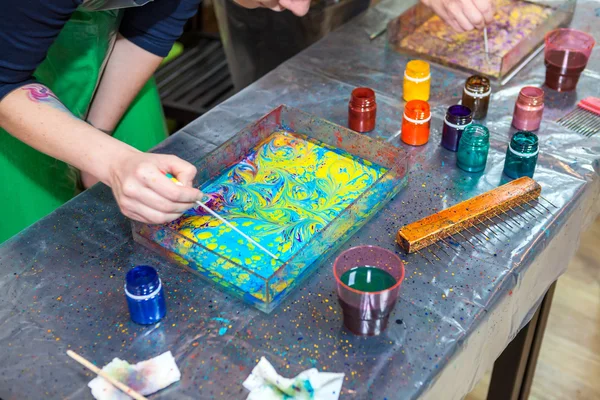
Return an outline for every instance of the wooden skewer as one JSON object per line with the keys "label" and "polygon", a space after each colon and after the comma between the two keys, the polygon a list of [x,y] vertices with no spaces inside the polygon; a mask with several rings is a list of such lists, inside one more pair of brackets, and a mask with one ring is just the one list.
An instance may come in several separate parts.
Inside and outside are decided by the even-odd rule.
{"label": "wooden skewer", "polygon": [[[278,257],[272,253],[253,239],[244,233],[233,225],[228,221],[200,201],[196,201],[195,203],[209,213],[215,218],[237,233],[243,237],[249,242],[267,254],[274,259],[278,261]],[[170,174],[165,175],[178,186],[183,186],[183,184],[177,180],[174,176]]]}
{"label": "wooden skewer", "polygon": [[484,26],[483,32],[484,34],[484,45],[486,61],[487,61],[489,65],[489,61],[490,63],[489,56],[489,50],[488,37],[488,33],[487,26]]}
{"label": "wooden skewer", "polygon": [[137,392],[121,382],[117,381],[99,368],[84,358],[71,350],[67,350],[67,355],[82,365],[89,369],[93,372],[100,376],[124,393],[132,397],[137,400],[148,400],[147,398]]}

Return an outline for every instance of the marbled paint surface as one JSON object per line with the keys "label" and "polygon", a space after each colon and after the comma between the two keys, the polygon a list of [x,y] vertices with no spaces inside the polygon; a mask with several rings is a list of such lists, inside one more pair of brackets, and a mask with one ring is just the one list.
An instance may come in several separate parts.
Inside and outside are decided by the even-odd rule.
{"label": "marbled paint surface", "polygon": [[[351,154],[297,134],[282,131],[274,133],[257,146],[242,160],[202,187],[207,205],[249,236],[278,256],[280,260],[275,260],[245,241],[242,237],[199,207],[189,210],[179,219],[168,226],[183,236],[212,250],[225,258],[211,257],[210,269],[218,272],[224,280],[246,288],[250,291],[258,290],[264,281],[310,241],[312,237],[326,226],[386,172],[385,168],[356,157]],[[180,241],[174,241],[172,251],[185,257],[194,251]],[[238,268],[232,268],[227,259],[251,271],[257,275],[240,273]],[[207,259],[204,255],[202,260],[196,260],[197,264],[206,264]]]}
{"label": "marbled paint surface", "polygon": [[485,52],[483,31],[476,29],[468,32],[458,33],[436,15],[432,17],[400,41],[399,47],[410,50],[436,58],[443,63],[479,71],[490,76],[500,77],[503,57],[518,45],[551,16],[553,9],[537,4],[521,1],[501,0],[498,4],[493,23],[487,26],[488,36],[489,54],[486,58]]}

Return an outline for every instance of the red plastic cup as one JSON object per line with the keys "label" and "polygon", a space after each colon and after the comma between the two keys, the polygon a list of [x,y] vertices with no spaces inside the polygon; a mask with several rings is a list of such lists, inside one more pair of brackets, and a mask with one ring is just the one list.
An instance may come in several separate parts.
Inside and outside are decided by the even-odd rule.
{"label": "red plastic cup", "polygon": [[545,44],[546,86],[560,92],[575,91],[581,73],[585,68],[595,43],[593,37],[579,30],[564,28],[566,29],[557,29],[547,33],[545,37]]}
{"label": "red plastic cup", "polygon": [[[400,287],[404,278],[405,271],[403,263],[397,255],[390,251],[376,246],[358,246],[345,251],[336,258],[333,268],[333,272],[336,280],[338,299],[342,308],[344,324],[347,329],[354,334],[364,336],[371,336],[380,334],[387,328],[389,317],[397,301]],[[373,291],[359,290],[353,281],[356,274],[364,276],[365,270],[369,279],[373,276],[374,287],[379,283],[389,283],[392,284],[383,290]],[[346,282],[342,280],[348,278]]]}

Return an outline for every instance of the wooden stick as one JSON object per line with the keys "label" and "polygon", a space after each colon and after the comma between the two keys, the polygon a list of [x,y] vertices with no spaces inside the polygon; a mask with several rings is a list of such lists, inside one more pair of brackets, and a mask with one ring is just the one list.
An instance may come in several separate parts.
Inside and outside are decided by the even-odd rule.
{"label": "wooden stick", "polygon": [[148,400],[147,398],[137,392],[121,382],[117,381],[99,368],[84,358],[71,350],[67,350],[67,355],[69,356],[79,363],[92,371],[106,380],[124,393],[132,397],[137,400]]}
{"label": "wooden stick", "polygon": [[[200,201],[196,201],[195,203],[209,213],[214,217],[231,229],[243,237],[252,244],[260,249],[274,259],[278,261],[278,257],[272,253],[253,239],[234,226],[233,225]],[[177,180],[174,176],[170,174],[165,175],[178,186],[183,186],[183,184]]]}
{"label": "wooden stick", "polygon": [[486,59],[489,55],[488,37],[488,35],[487,26],[484,26],[484,31],[483,29],[484,37],[484,47],[486,55]]}
{"label": "wooden stick", "polygon": [[479,223],[479,218],[488,216],[498,212],[502,213],[513,206],[523,203],[529,200],[540,196],[541,188],[539,184],[529,177],[522,177],[482,194],[405,226],[398,231],[397,242],[403,247],[406,252],[411,253],[426,247],[433,243],[455,234],[461,235],[460,231]]}

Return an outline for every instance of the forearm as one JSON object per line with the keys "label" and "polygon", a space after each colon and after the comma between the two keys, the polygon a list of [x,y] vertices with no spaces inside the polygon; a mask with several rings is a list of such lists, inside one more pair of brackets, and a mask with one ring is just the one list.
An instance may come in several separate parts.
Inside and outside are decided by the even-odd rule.
{"label": "forearm", "polygon": [[0,126],[20,140],[42,152],[92,174],[105,183],[109,182],[111,160],[125,156],[130,153],[138,153],[135,149],[103,133],[77,118],[73,116],[45,86],[38,84],[24,86],[13,91],[0,101]]}
{"label": "forearm", "polygon": [[113,131],[132,101],[160,64],[162,58],[146,51],[119,35],[108,61],[88,114],[88,121],[95,127],[105,131]]}

